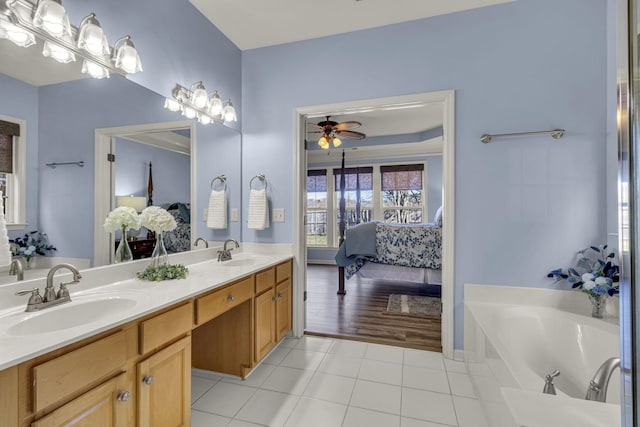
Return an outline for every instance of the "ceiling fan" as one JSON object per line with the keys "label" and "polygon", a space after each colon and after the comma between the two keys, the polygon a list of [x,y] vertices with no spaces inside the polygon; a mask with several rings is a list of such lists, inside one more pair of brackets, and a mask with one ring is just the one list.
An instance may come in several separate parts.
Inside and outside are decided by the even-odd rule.
{"label": "ceiling fan", "polygon": [[335,122],[330,120],[330,116],[326,116],[326,120],[316,124],[312,123],[308,123],[312,127],[318,129],[317,131],[312,131],[312,133],[322,133],[322,135],[317,142],[319,146],[324,149],[329,149],[332,143],[335,148],[342,144],[340,137],[348,139],[354,139],[358,140],[363,139],[367,136],[363,133],[350,130],[361,126],[361,123],[356,121]]}

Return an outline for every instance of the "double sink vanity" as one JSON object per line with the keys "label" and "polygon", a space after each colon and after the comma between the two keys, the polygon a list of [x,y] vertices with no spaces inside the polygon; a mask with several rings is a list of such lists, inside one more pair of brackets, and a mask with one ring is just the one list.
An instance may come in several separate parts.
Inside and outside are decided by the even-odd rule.
{"label": "double sink vanity", "polygon": [[[25,312],[28,296],[14,296],[16,291],[43,287],[44,279],[25,281],[0,287],[0,427],[30,426],[45,427],[76,423],[93,426],[190,426],[190,387],[192,367],[245,377],[292,328],[292,258],[289,250],[235,254],[231,261],[217,262],[214,248],[171,255],[170,264],[183,263],[190,269],[187,279],[158,282],[146,282],[131,278],[148,264],[147,260],[83,270],[80,282],[70,289],[72,302],[32,312]],[[55,283],[69,280],[71,274],[55,275]]]}

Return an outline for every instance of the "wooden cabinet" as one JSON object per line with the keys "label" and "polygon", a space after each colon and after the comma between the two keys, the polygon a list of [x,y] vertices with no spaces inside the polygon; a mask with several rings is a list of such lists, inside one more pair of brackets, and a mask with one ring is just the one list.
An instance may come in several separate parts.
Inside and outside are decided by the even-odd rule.
{"label": "wooden cabinet", "polygon": [[268,354],[275,344],[275,304],[274,306],[275,297],[273,293],[273,286],[266,291],[255,298],[255,360],[258,361]]}
{"label": "wooden cabinet", "polygon": [[138,427],[174,427],[190,425],[191,352],[191,342],[190,337],[186,337],[138,363],[137,368],[138,400]]}
{"label": "wooden cabinet", "polygon": [[275,325],[275,337],[277,343],[292,329],[292,320],[291,279],[287,278],[276,285],[275,317],[276,318]]}

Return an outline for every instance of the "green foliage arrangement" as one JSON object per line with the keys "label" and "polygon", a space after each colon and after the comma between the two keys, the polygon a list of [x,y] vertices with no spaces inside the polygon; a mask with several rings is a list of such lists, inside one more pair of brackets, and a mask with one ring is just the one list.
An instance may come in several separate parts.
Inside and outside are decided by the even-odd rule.
{"label": "green foliage arrangement", "polygon": [[158,281],[178,279],[184,279],[187,277],[188,269],[183,265],[178,264],[176,265],[165,265],[157,267],[150,265],[143,271],[136,274],[137,279],[149,281]]}

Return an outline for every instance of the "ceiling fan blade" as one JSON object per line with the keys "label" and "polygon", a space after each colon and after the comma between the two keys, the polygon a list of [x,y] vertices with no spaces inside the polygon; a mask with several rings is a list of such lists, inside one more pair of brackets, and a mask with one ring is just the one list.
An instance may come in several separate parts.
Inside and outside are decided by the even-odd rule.
{"label": "ceiling fan blade", "polygon": [[356,139],[361,140],[359,139],[363,139],[367,136],[363,133],[354,131],[344,130],[337,130],[335,133],[341,137],[349,139]]}
{"label": "ceiling fan blade", "polygon": [[352,129],[356,128],[361,126],[361,123],[356,121],[346,121],[344,122],[338,123],[335,127],[336,130],[340,130],[340,131]]}
{"label": "ceiling fan blade", "polygon": [[324,127],[314,123],[307,123],[308,126],[319,129],[323,129]]}

